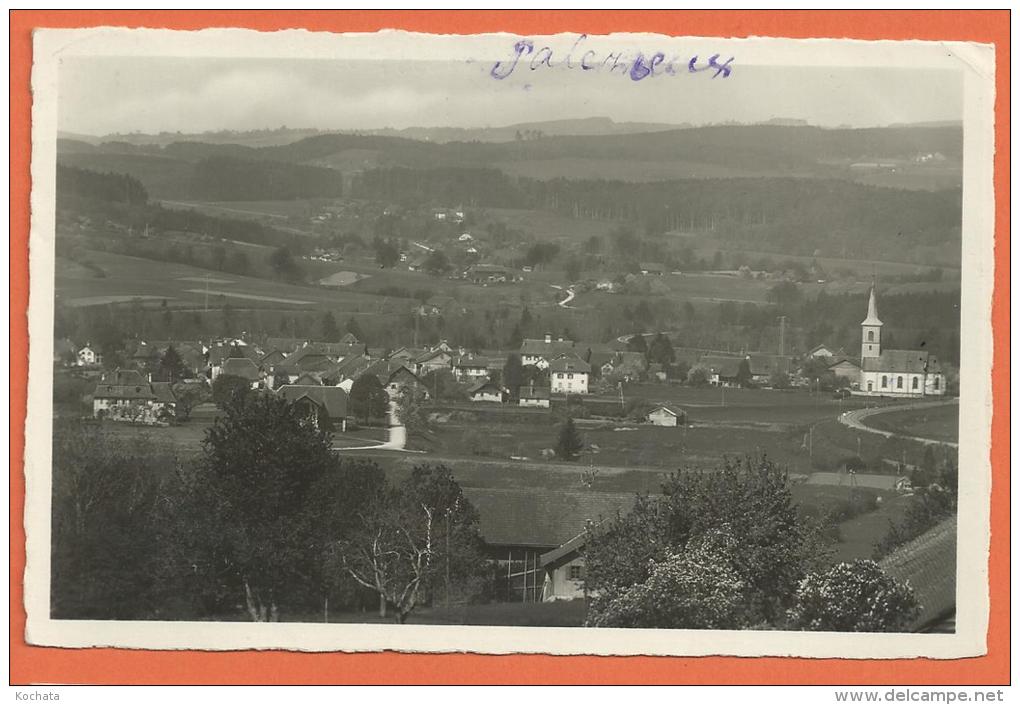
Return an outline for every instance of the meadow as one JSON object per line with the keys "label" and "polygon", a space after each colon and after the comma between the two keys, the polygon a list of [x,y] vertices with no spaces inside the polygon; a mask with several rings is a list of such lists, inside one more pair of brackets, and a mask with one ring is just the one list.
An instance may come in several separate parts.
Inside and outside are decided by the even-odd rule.
{"label": "meadow", "polygon": [[864,425],[885,431],[952,442],[959,442],[959,404],[949,404],[924,408],[924,407],[901,411],[892,411],[868,417],[863,421]]}

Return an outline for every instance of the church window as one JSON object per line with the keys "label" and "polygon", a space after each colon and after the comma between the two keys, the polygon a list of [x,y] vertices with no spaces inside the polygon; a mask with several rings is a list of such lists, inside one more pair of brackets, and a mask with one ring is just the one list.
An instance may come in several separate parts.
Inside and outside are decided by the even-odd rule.
{"label": "church window", "polygon": [[883,375],[881,379],[881,387],[885,389],[888,385],[888,380],[887,376]]}
{"label": "church window", "polygon": [[919,381],[917,377],[914,377],[912,383],[912,389],[917,391],[918,387],[918,383]]}
{"label": "church window", "polygon": [[940,388],[940,379],[937,375],[934,379],[934,383],[933,386],[936,391]]}
{"label": "church window", "polygon": [[903,378],[904,377],[901,376],[897,377],[897,389],[902,389],[903,387]]}
{"label": "church window", "polygon": [[874,341],[874,331],[870,330],[867,333],[867,339],[870,343]]}

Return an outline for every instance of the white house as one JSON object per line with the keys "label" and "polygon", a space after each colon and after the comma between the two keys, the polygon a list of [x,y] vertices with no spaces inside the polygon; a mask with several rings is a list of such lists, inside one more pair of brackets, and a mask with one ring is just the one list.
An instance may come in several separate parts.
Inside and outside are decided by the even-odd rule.
{"label": "white house", "polygon": [[549,366],[551,389],[553,394],[587,394],[590,371],[590,365],[574,355],[564,355],[553,360]]}
{"label": "white house", "polygon": [[648,420],[652,425],[668,427],[674,427],[686,425],[687,421],[687,413],[683,410],[668,404],[663,404],[652,410],[648,415]]}
{"label": "white house", "polygon": [[550,408],[550,387],[537,387],[531,385],[519,388],[519,406],[524,407],[529,407]]}
{"label": "white house", "polygon": [[88,342],[86,345],[77,351],[77,365],[83,367],[92,367],[101,364],[102,357]]}

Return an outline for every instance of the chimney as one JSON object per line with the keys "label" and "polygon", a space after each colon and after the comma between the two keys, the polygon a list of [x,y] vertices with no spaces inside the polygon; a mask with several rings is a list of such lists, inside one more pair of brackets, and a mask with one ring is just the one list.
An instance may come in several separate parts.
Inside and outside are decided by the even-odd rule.
{"label": "chimney", "polygon": [[544,339],[545,343],[551,343],[552,341],[552,334],[550,333],[545,333]]}

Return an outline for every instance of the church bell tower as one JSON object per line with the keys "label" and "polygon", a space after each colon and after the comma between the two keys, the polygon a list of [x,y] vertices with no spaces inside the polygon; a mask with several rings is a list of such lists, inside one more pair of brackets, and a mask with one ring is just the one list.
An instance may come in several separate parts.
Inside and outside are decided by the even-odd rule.
{"label": "church bell tower", "polygon": [[881,328],[883,324],[877,315],[877,309],[874,284],[870,291],[867,318],[861,323],[862,331],[861,356],[862,360],[866,358],[879,358],[881,351]]}

